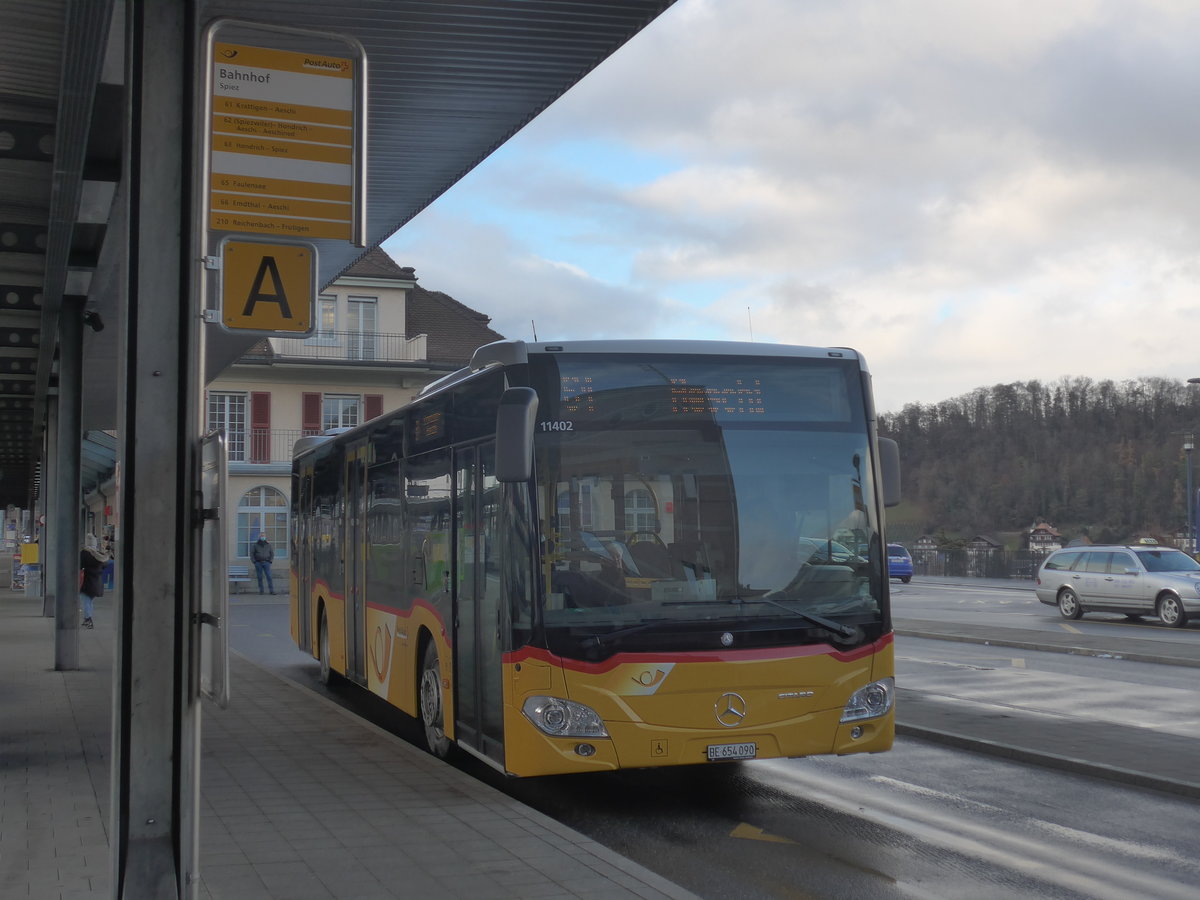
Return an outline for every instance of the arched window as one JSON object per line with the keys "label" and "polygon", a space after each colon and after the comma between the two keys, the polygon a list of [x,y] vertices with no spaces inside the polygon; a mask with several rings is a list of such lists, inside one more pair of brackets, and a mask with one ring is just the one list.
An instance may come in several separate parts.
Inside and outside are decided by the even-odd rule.
{"label": "arched window", "polygon": [[657,515],[657,510],[654,498],[649,490],[638,488],[627,492],[625,498],[625,527],[628,532],[653,533],[658,532]]}
{"label": "arched window", "polygon": [[272,545],[276,560],[288,558],[289,544],[288,526],[289,508],[287,499],[281,491],[269,486],[259,486],[251,489],[244,494],[239,502],[237,520],[237,556],[249,557],[250,547],[262,532]]}

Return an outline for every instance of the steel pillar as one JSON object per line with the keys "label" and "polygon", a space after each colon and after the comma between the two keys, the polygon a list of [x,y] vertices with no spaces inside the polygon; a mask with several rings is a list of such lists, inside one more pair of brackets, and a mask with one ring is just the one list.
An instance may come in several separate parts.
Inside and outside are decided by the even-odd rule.
{"label": "steel pillar", "polygon": [[55,462],[56,476],[50,526],[42,540],[44,591],[53,591],[55,615],[55,669],[61,671],[79,669],[79,601],[78,578],[80,555],[79,524],[81,516],[81,475],[82,317],[84,302],[80,297],[63,297],[58,323],[59,365],[57,408],[57,432]]}
{"label": "steel pillar", "polygon": [[116,898],[188,898],[196,896],[200,710],[191,685],[193,578],[192,516],[199,391],[195,346],[198,332],[190,274],[194,6],[177,0],[130,0],[126,8],[127,168],[126,172],[127,272],[126,308],[121,322],[124,344],[121,356],[118,460],[121,467],[119,569],[116,663],[114,669],[113,880]]}
{"label": "steel pillar", "polygon": [[[44,468],[42,480],[42,489],[35,504],[31,505],[28,513],[31,518],[31,533],[33,524],[39,521],[39,509],[50,512],[45,521],[50,522],[57,507],[58,485],[58,442],[59,399],[56,393],[47,397],[47,414],[45,430],[43,437],[43,452]],[[48,577],[43,580],[43,617],[55,617],[56,595],[55,584]],[[41,547],[49,548],[50,530],[42,527],[37,537]],[[54,551],[47,549],[47,556]]]}

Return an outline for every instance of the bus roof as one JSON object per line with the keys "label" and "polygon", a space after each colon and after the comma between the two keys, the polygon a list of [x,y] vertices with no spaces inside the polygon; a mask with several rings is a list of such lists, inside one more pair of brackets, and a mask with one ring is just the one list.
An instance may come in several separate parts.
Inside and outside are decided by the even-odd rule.
{"label": "bus roof", "polygon": [[858,359],[865,369],[860,353],[852,349],[749,342],[692,340],[638,340],[593,340],[529,343],[519,340],[494,342],[478,348],[473,355],[469,368],[474,372],[492,364],[511,365],[527,362],[531,355],[557,353],[581,353],[686,354],[707,354],[736,356],[784,356],[810,358],[843,358]]}
{"label": "bus roof", "polygon": [[[467,366],[434,380],[418,391],[412,402],[423,399],[473,377],[487,368],[525,364],[531,356],[560,353],[633,354],[657,355],[674,354],[710,354],[716,356],[819,358],[856,359],[862,371],[867,372],[866,362],[856,350],[843,347],[817,347],[771,343],[701,340],[637,339],[633,340],[588,340],[553,342],[527,342],[520,340],[508,340],[493,342],[477,348]],[[348,429],[337,429],[298,441],[293,450],[294,459],[343,432],[365,429],[370,423],[365,422]]]}

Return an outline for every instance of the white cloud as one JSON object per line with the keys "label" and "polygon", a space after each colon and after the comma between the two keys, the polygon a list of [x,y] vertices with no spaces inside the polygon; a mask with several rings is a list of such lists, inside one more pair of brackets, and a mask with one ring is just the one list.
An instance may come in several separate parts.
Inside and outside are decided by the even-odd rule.
{"label": "white cloud", "polygon": [[[984,5],[945,0],[853,0],[835,4],[769,0],[682,0],[519,135],[500,163],[486,164],[455,192],[455,212],[427,211],[395,241],[425,283],[492,315],[506,335],[528,338],[533,317],[543,337],[748,337],[795,343],[850,345],[869,355],[881,409],[935,401],[990,383],[1078,374],[1101,378],[1200,375],[1180,349],[1197,324],[1200,119],[1191,113],[1200,88],[1200,5],[1182,0],[1034,0]],[[630,182],[561,152],[566,142],[595,141],[663,159],[662,172]],[[488,206],[488,226],[472,215],[469,191]]]}
{"label": "white cloud", "polygon": [[502,228],[441,216],[435,209],[422,212],[419,236],[414,239],[394,238],[383,246],[404,265],[413,265],[422,287],[443,292],[492,318],[491,327],[509,339],[533,340],[535,331],[541,340],[619,338],[662,331],[675,317],[679,306],[645,291],[604,283],[569,263],[540,257]]}

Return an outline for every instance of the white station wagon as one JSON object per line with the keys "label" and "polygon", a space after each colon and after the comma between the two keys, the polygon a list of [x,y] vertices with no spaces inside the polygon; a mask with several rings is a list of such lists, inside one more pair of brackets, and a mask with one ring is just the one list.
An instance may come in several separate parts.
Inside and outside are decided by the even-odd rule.
{"label": "white station wagon", "polygon": [[1038,598],[1043,604],[1056,605],[1064,619],[1078,619],[1084,612],[1105,612],[1137,616],[1146,615],[1157,616],[1165,626],[1184,627],[1191,616],[1200,616],[1200,564],[1180,550],[1157,546],[1137,545],[1133,546],[1096,546],[1060,549],[1049,555],[1039,569],[1035,591]]}

